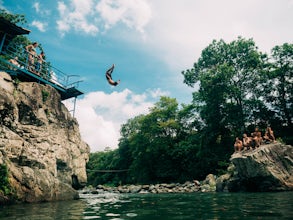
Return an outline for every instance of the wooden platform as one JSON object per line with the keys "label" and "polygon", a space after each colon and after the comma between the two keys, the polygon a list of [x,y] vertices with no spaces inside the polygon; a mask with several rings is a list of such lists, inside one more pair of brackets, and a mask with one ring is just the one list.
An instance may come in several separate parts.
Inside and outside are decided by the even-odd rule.
{"label": "wooden platform", "polygon": [[81,92],[78,88],[78,84],[82,81],[78,81],[71,83],[68,85],[58,81],[58,79],[53,79],[55,78],[48,79],[48,77],[41,76],[37,74],[30,71],[23,67],[19,67],[15,66],[2,57],[0,57],[0,71],[4,71],[8,73],[13,77],[11,78],[17,78],[21,81],[36,82],[43,84],[47,84],[51,86],[57,90],[61,96],[61,99],[64,100],[79,96],[85,93]]}

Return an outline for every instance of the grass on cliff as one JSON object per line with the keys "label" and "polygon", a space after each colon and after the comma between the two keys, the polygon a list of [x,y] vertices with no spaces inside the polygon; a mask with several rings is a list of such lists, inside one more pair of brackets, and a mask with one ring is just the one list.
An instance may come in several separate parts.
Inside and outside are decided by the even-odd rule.
{"label": "grass on cliff", "polygon": [[1,164],[0,167],[0,192],[1,192],[5,195],[7,195],[11,193],[11,190],[8,178],[8,173],[7,166],[5,164]]}

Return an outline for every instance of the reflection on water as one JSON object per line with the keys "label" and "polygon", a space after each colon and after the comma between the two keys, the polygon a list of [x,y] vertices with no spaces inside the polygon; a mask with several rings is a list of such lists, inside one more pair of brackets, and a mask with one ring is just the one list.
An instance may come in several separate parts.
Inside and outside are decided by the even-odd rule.
{"label": "reflection on water", "polygon": [[48,203],[30,204],[12,205],[10,206],[0,207],[0,219],[7,220],[13,219],[22,220],[44,220],[67,219],[76,220],[83,219],[83,212],[87,205],[85,201],[79,200],[74,201],[52,202]]}
{"label": "reflection on water", "polygon": [[29,204],[0,207],[0,219],[38,220],[61,219],[87,219],[124,220],[128,219],[141,220],[157,219],[162,220],[217,219],[293,219],[293,192],[284,192],[282,193],[202,193],[180,194],[115,194],[109,193],[90,195],[82,194],[80,200],[74,201],[34,204]]}

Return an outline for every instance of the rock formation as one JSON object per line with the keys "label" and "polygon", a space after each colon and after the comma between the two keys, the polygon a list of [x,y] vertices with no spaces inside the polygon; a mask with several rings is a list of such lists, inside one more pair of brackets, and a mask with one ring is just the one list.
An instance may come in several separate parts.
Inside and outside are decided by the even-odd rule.
{"label": "rock formation", "polygon": [[89,146],[81,140],[77,121],[72,117],[67,109],[61,102],[60,95],[55,89],[48,85],[42,85],[35,82],[18,82],[12,81],[11,76],[4,72],[0,72],[0,165],[5,164],[8,169],[9,181],[15,198],[20,201],[27,202],[35,202],[74,199],[78,197],[77,189],[86,183],[87,179],[86,172],[86,163],[89,157]]}
{"label": "rock formation", "polygon": [[231,192],[244,191],[280,191],[293,190],[293,148],[291,145],[287,145],[278,142],[262,145],[257,149],[238,152],[233,154],[230,159],[232,163],[228,169],[228,173],[222,176],[217,179],[217,191],[227,191]]}

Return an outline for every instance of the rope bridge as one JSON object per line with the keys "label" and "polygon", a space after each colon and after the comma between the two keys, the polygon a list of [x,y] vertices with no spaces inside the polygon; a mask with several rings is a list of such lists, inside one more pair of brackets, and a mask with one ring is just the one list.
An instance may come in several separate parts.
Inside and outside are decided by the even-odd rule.
{"label": "rope bridge", "polygon": [[130,169],[115,170],[91,170],[87,169],[86,171],[91,171],[101,173],[117,173],[122,172],[126,172]]}

